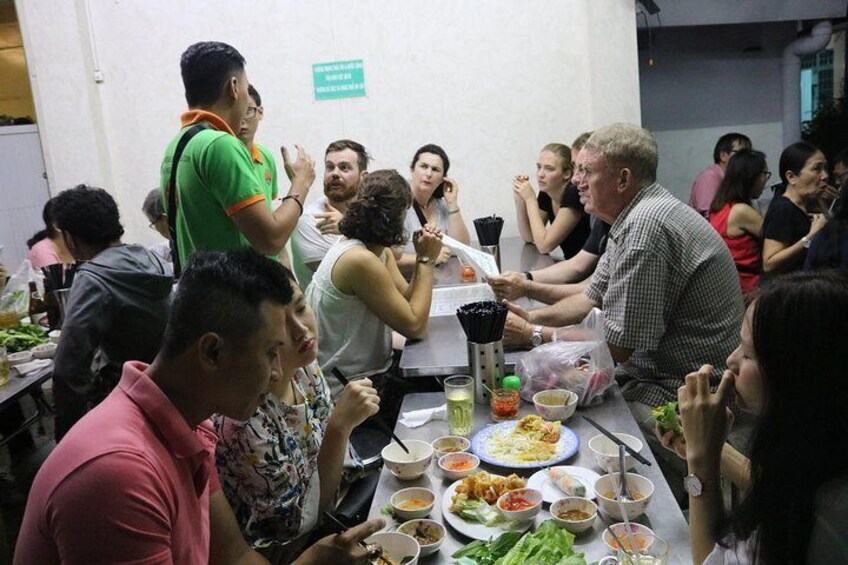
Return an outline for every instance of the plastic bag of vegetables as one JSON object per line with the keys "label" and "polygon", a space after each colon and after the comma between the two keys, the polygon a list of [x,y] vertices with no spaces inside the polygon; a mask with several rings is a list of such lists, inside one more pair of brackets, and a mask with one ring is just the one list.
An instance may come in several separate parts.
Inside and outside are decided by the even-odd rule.
{"label": "plastic bag of vegetables", "polygon": [[30,297],[29,288],[29,283],[31,267],[28,260],[24,260],[20,265],[17,270],[9,279],[0,297],[0,329],[13,327],[17,324],[19,320],[28,314]]}
{"label": "plastic bag of vegetables", "polygon": [[602,311],[595,307],[580,324],[559,328],[555,333],[555,341],[537,347],[525,354],[516,367],[516,372],[522,380],[521,398],[531,403],[534,394],[543,390],[556,389],[567,389],[577,394],[579,398],[578,405],[585,406],[601,403],[604,393],[613,381],[614,364],[604,337],[604,316]]}

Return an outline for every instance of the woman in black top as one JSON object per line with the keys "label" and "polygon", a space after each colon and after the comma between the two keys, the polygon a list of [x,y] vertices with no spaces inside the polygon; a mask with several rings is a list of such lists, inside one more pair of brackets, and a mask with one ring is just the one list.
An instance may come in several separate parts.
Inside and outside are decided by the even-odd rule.
{"label": "woman in black top", "polygon": [[573,172],[572,153],[568,146],[552,142],[544,147],[537,162],[537,181],[540,193],[536,195],[526,175],[517,175],[514,180],[513,187],[520,234],[526,243],[534,243],[539,253],[549,253],[558,246],[562,249],[565,260],[571,258],[581,250],[590,232],[589,216],[584,210],[579,198],[578,190],[570,181]]}
{"label": "woman in black top", "polygon": [[763,223],[763,270],[767,273],[780,273],[798,270],[803,266],[806,253],[813,237],[826,223],[826,218],[821,214],[813,214],[817,201],[827,184],[828,174],[827,162],[823,153],[812,145],[802,142],[798,142],[787,147],[781,154],[779,168],[781,179],[785,187],[784,193],[771,202]]}

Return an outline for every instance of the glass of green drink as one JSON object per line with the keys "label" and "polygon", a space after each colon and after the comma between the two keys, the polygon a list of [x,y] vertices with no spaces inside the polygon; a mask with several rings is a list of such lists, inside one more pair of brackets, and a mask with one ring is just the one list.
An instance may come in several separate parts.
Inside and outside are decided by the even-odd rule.
{"label": "glass of green drink", "polygon": [[456,375],[445,379],[444,384],[447,408],[447,417],[450,435],[470,436],[473,430],[474,404],[474,381],[470,376],[462,375]]}

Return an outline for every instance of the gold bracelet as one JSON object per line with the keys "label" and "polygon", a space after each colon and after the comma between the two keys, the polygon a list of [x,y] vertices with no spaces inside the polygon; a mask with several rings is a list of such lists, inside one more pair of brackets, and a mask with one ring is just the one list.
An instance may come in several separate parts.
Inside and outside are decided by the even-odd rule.
{"label": "gold bracelet", "polygon": [[448,210],[448,215],[452,215],[460,212],[460,208],[457,208],[453,210]]}

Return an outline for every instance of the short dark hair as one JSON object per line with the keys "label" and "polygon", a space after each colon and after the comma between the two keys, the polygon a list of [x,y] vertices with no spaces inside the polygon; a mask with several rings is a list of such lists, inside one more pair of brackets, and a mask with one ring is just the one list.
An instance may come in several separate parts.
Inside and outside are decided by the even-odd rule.
{"label": "short dark hair", "polygon": [[360,172],[367,171],[371,156],[367,151],[364,146],[357,142],[347,139],[340,139],[329,144],[325,152],[325,156],[331,152],[338,152],[347,149],[354,151],[357,155],[357,162]]}
{"label": "short dark hair", "polygon": [[716,212],[729,203],[740,203],[751,204],[754,188],[759,176],[764,172],[766,165],[766,158],[762,152],[750,149],[745,149],[735,154],[729,161],[726,171],[710,207],[711,212]]}
{"label": "short dark hair", "polygon": [[[440,157],[443,162],[443,175],[447,176],[450,166],[450,161],[444,149],[437,145],[433,144],[426,144],[417,150],[414,155],[410,168],[414,168],[420,156],[425,153],[435,154]],[[444,187],[442,182],[434,191],[432,197],[435,198],[442,198],[444,194]]]}
{"label": "short dark hair", "polygon": [[200,105],[211,105],[221,96],[223,86],[231,76],[244,70],[245,60],[241,54],[233,47],[221,42],[210,41],[196,43],[188,47],[181,57],[181,71],[186,100],[190,108]]}
{"label": "short dark hair", "polygon": [[844,164],[844,165],[848,166],[848,148],[844,148],[838,152],[835,156],[832,161],[832,167],[840,163]]}
{"label": "short dark hair", "polygon": [[253,84],[248,84],[248,91],[249,95],[256,103],[257,107],[262,106],[262,102],[261,97],[257,90]]}
{"label": "short dark hair", "polygon": [[51,198],[45,204],[42,211],[42,217],[44,225],[44,228],[35,233],[27,242],[27,246],[31,249],[36,244],[46,238],[53,238],[56,234],[52,209],[53,203]]}
{"label": "short dark hair", "polygon": [[339,226],[339,232],[347,237],[357,239],[366,244],[390,247],[406,243],[407,235],[404,230],[405,214],[412,201],[411,191],[408,182],[395,170],[377,170],[366,176],[357,192],[357,197],[349,207]]}
{"label": "short dark hair", "polygon": [[61,192],[53,198],[52,213],[56,224],[58,228],[87,244],[97,246],[106,246],[119,239],[125,233],[121,224],[117,204],[110,194],[101,188],[81,184]]}
{"label": "short dark hair", "polygon": [[154,188],[146,196],[142,206],[142,210],[150,222],[154,222],[166,214],[161,197],[161,192],[159,188]]}
{"label": "short dark hair", "polygon": [[751,141],[746,135],[740,133],[733,132],[722,135],[715,144],[713,155],[714,163],[720,163],[720,153],[729,153],[733,151],[733,143],[738,142],[749,148],[753,147]]}
{"label": "short dark hair", "polygon": [[169,318],[163,340],[162,355],[167,359],[172,359],[184,351],[203,335],[214,331],[226,339],[243,340],[253,335],[262,324],[261,305],[265,300],[284,306],[291,303],[293,296],[292,278],[288,270],[277,261],[270,259],[249,247],[223,252],[198,251],[191,256],[181,277],[172,301]]}

